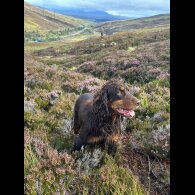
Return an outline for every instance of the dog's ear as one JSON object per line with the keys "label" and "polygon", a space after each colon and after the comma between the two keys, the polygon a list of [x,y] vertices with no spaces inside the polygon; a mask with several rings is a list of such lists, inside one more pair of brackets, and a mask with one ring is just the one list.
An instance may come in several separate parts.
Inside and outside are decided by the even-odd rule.
{"label": "dog's ear", "polygon": [[96,96],[94,100],[93,109],[94,113],[98,114],[97,113],[101,114],[101,113],[106,116],[109,115],[108,102],[108,89],[104,88],[103,89],[102,88]]}
{"label": "dog's ear", "polygon": [[106,89],[102,90],[101,98],[102,100],[102,106],[105,110],[107,114],[109,114],[108,105],[108,89]]}

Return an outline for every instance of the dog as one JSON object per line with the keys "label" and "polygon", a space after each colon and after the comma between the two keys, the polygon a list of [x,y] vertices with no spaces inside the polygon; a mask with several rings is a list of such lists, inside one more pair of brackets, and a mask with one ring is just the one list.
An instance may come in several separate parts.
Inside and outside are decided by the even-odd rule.
{"label": "dog", "polygon": [[107,146],[107,151],[109,155],[115,156],[117,149],[117,142],[119,138],[121,133],[121,129],[120,124],[123,118],[123,117],[132,118],[135,114],[134,110],[138,108],[141,102],[135,97],[129,93],[124,83],[116,79],[112,79],[105,84],[103,86],[97,93],[93,94],[87,93],[80,95],[76,102],[74,107],[73,120],[73,128],[74,132],[77,136],[74,142],[71,152],[78,150],[80,150],[82,146],[99,144],[104,147]]}

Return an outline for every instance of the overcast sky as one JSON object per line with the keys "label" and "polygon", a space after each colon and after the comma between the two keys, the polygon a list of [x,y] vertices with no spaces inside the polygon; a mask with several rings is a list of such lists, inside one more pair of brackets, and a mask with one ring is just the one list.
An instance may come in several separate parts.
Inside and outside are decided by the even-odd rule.
{"label": "overcast sky", "polygon": [[169,13],[170,11],[170,0],[25,0],[25,1],[37,6],[46,7],[57,6],[69,8],[81,8],[85,10],[90,9],[96,9],[105,11],[113,15],[129,16],[138,17],[154,15],[164,13]]}

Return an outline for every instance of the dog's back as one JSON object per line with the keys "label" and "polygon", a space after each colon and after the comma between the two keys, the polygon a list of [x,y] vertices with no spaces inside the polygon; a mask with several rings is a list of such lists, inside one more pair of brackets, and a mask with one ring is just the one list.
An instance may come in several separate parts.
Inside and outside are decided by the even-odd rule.
{"label": "dog's back", "polygon": [[88,108],[91,107],[93,98],[93,95],[89,93],[85,93],[85,94],[80,95],[78,99],[77,99],[74,107],[73,122],[73,129],[75,134],[78,134],[82,123],[84,122],[83,119],[85,114],[89,114],[86,111],[86,107],[88,107],[87,110],[91,110]]}

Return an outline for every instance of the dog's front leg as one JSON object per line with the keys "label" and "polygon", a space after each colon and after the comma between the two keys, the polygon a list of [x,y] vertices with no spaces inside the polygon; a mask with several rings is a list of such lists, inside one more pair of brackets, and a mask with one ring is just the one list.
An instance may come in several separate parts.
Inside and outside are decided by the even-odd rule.
{"label": "dog's front leg", "polygon": [[82,146],[85,147],[86,143],[85,141],[78,136],[75,140],[74,145],[71,151],[71,153],[77,150],[80,150]]}
{"label": "dog's front leg", "polygon": [[112,141],[109,141],[107,145],[108,145],[108,151],[107,149],[109,156],[110,154],[113,158],[115,155],[117,150],[117,146],[116,142]]}

